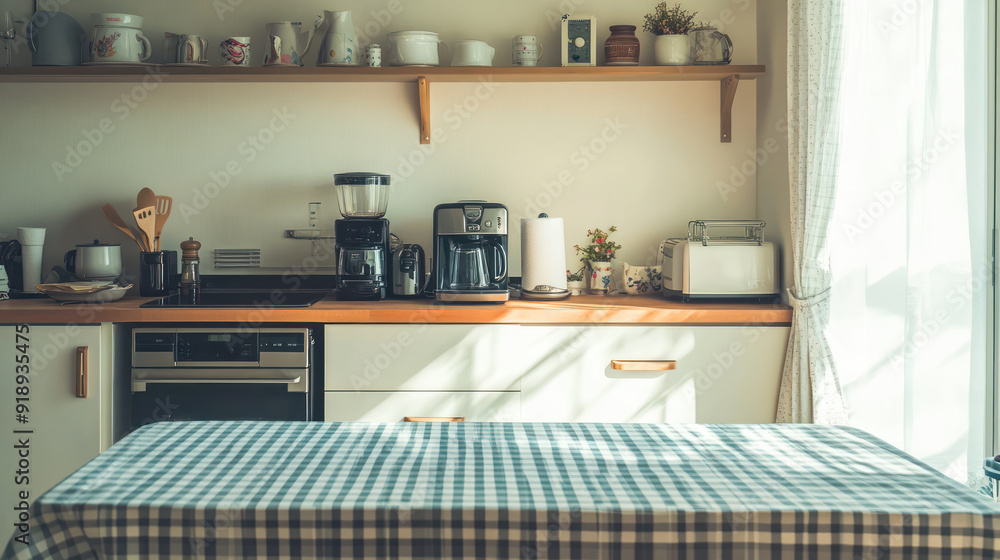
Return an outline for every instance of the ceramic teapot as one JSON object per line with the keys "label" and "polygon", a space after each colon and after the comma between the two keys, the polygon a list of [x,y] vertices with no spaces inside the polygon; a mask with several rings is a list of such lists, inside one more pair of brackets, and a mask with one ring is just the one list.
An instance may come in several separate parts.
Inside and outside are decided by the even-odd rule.
{"label": "ceramic teapot", "polygon": [[[266,51],[264,65],[302,65],[302,58],[308,51],[317,28],[322,24],[321,20],[306,34],[302,33],[302,22],[278,22],[265,24],[269,45]],[[301,42],[305,34],[305,42],[304,47]]]}

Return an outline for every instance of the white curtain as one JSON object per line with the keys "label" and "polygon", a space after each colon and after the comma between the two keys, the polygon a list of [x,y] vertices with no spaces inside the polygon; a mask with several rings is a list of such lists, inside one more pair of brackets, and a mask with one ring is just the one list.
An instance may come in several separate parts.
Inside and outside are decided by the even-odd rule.
{"label": "white curtain", "polygon": [[835,201],[840,142],[843,60],[843,9],[841,0],[788,0],[788,93],[789,175],[791,198],[791,228],[793,259],[793,286],[788,292],[794,309],[790,339],[785,359],[776,420],[782,422],[845,423],[846,415],[837,372],[825,334],[830,312],[829,298],[832,279],[830,270],[829,229]]}
{"label": "white curtain", "polygon": [[841,375],[849,424],[871,432],[962,481],[981,471],[981,459],[987,454],[985,439],[988,365],[986,341],[991,332],[987,305],[990,286],[988,243],[986,67],[987,10],[985,0],[924,0],[917,2],[849,1],[844,12],[843,109],[841,153],[830,240],[833,279],[829,339]]}

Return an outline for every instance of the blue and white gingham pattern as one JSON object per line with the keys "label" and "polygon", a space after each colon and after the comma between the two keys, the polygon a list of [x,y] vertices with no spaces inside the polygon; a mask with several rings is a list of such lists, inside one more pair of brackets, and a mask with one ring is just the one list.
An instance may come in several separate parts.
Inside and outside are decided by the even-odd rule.
{"label": "blue and white gingham pattern", "polygon": [[449,558],[811,558],[993,558],[1000,507],[871,436],[853,429],[803,425],[677,425],[619,424],[190,422],[153,424],[135,432],[52,489],[35,503],[29,547],[11,541],[3,557],[20,558]]}

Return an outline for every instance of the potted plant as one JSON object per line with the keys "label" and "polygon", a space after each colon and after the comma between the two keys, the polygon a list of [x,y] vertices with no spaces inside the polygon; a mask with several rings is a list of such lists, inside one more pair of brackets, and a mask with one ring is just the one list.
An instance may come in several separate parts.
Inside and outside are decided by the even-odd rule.
{"label": "potted plant", "polygon": [[588,230],[587,234],[590,240],[589,244],[585,246],[575,245],[574,247],[578,255],[581,255],[581,260],[591,269],[590,286],[590,293],[595,294],[606,295],[610,289],[611,272],[612,268],[611,262],[615,257],[616,251],[621,249],[621,245],[617,245],[609,239],[609,234],[618,231],[614,225],[606,232],[598,228]]}
{"label": "potted plant", "polygon": [[690,12],[681,8],[680,3],[668,8],[667,2],[661,2],[654,7],[654,12],[645,16],[643,29],[655,35],[654,44],[654,57],[657,65],[686,65],[691,63],[691,53],[690,42],[687,34],[698,25],[693,21],[698,12]]}
{"label": "potted plant", "polygon": [[586,266],[583,266],[575,272],[567,270],[567,288],[572,296],[581,295],[586,286],[584,280]]}

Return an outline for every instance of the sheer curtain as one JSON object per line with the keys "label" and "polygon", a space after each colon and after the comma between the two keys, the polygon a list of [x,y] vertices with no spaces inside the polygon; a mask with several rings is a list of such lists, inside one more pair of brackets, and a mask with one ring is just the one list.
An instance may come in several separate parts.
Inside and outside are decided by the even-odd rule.
{"label": "sheer curtain", "polygon": [[987,1],[926,0],[919,2],[849,2],[845,13],[844,104],[842,146],[830,240],[833,279],[829,339],[840,374],[850,424],[877,435],[963,482],[978,472],[987,452],[985,439],[988,365],[986,342],[992,328],[987,305],[989,290],[986,106],[987,78]]}
{"label": "sheer curtain", "polygon": [[790,209],[793,262],[793,285],[789,290],[789,299],[794,309],[790,336],[784,364],[776,416],[776,422],[812,422],[826,424],[844,424],[846,416],[838,374],[827,338],[827,326],[829,322],[831,281],[829,230],[838,188],[838,162],[842,148],[840,140],[844,94],[844,9],[842,0],[788,0],[788,111]]}

